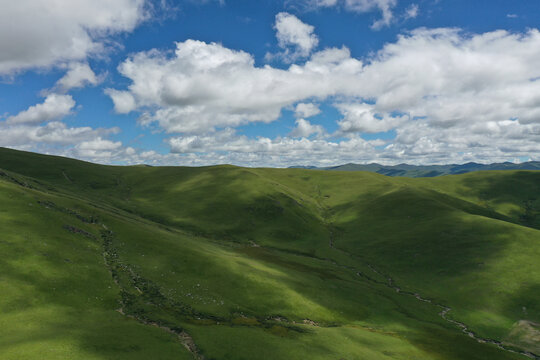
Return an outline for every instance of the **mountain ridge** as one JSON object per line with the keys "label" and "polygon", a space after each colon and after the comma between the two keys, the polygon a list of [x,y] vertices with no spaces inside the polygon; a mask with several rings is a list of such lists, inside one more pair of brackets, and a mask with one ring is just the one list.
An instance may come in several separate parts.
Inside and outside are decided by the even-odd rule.
{"label": "mountain ridge", "polygon": [[530,162],[518,163],[505,162],[499,163],[483,164],[474,162],[470,162],[462,164],[434,165],[412,165],[404,163],[396,165],[382,165],[377,163],[361,164],[350,163],[328,167],[304,166],[292,166],[288,168],[298,168],[312,170],[343,171],[362,171],[375,172],[383,175],[395,177],[434,177],[446,175],[457,175],[471,172],[482,171],[505,170],[540,170],[540,161],[528,161]]}

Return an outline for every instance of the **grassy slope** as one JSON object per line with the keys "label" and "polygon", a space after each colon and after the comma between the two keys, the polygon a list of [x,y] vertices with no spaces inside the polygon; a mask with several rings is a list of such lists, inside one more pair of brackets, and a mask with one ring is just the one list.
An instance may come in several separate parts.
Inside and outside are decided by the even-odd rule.
{"label": "grassy slope", "polygon": [[[436,181],[401,181],[390,190],[372,199],[367,199],[364,193],[348,199],[327,199],[334,212],[334,224],[341,229],[342,233],[338,244],[344,249],[368,259],[379,268],[392,275],[401,286],[422,293],[454,308],[453,315],[469,324],[474,330],[486,336],[501,338],[507,333],[512,324],[523,318],[537,322],[540,318],[538,303],[540,276],[537,258],[540,258],[540,234],[538,230],[511,223],[518,222],[526,211],[523,205],[524,194],[535,194],[532,188],[540,182],[540,174],[526,173],[514,173],[515,177],[528,184],[530,192],[516,189],[512,196],[496,191],[492,195],[506,198],[509,202],[501,202],[499,206],[481,207],[474,190],[485,195],[485,189],[474,186],[456,196],[451,191],[452,186],[460,187],[474,179],[488,181],[503,174],[478,173],[465,176],[446,177]],[[441,190],[441,185],[446,185],[447,194],[427,189]],[[493,196],[492,203],[499,203]]]}
{"label": "grassy slope", "polygon": [[[484,173],[429,179],[393,179],[374,174],[293,170],[245,169],[226,166],[194,169],[180,168],[111,167],[0,149],[0,167],[38,180],[12,176],[40,189],[30,190],[1,179],[4,210],[1,217],[6,254],[1,265],[7,297],[2,304],[1,328],[15,338],[32,339],[33,346],[0,344],[0,351],[18,359],[24,350],[30,359],[45,348],[65,349],[75,358],[114,358],[126,348],[144,358],[144,351],[159,353],[161,358],[190,356],[171,334],[126,318],[114,311],[120,295],[104,264],[99,245],[99,225],[78,224],[98,237],[91,245],[74,244],[73,238],[90,241],[82,235],[69,233],[61,226],[79,221],[71,215],[37,205],[36,199],[51,199],[55,204],[96,216],[113,231],[118,262],[151,285],[142,295],[134,288],[128,275],[120,275],[120,287],[132,292],[133,304],[124,311],[167,325],[187,329],[206,358],[330,358],[357,358],[474,359],[520,358],[490,346],[476,343],[437,316],[438,308],[396,293],[384,285],[355,276],[358,270],[383,283],[384,278],[368,270],[366,262],[391,275],[401,287],[417,291],[453,308],[452,316],[467,323],[477,333],[535,350],[536,344],[509,337],[513,326],[520,320],[540,321],[538,241],[535,192],[540,176],[532,172]],[[37,244],[39,238],[49,239],[59,259],[36,258]],[[14,306],[29,298],[41,299],[37,306]],[[51,291],[50,285],[63,277],[61,291]],[[322,326],[294,325],[306,319],[314,320]],[[41,270],[30,270],[33,266],[54,269],[56,276]],[[74,259],[64,260],[67,243]],[[90,306],[84,302],[93,296],[99,298]],[[39,271],[39,278],[25,272]],[[284,324],[274,318],[288,318]],[[28,329],[38,323],[42,329]],[[329,248],[330,238],[337,249]],[[127,351],[125,357],[136,358]]]}
{"label": "grassy slope", "polygon": [[190,359],[189,353],[173,341],[172,336],[160,330],[131,321],[116,312],[118,291],[103,264],[102,249],[98,241],[63,229],[65,224],[72,224],[91,233],[96,233],[95,227],[82,223],[71,216],[50,210],[38,204],[36,200],[58,201],[55,196],[48,196],[41,192],[22,188],[10,182],[0,181],[0,226],[2,230],[0,238],[0,294],[0,359],[148,359],[158,352],[175,359]]}

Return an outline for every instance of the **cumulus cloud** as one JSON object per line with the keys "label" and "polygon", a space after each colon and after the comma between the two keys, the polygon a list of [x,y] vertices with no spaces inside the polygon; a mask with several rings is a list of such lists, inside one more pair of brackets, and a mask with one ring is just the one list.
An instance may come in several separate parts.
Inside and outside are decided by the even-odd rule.
{"label": "cumulus cloud", "polygon": [[156,122],[168,132],[187,133],[201,133],[220,127],[236,126],[252,122],[270,122],[279,118],[282,109],[306,98],[326,97],[336,92],[350,92],[358,86],[350,77],[362,70],[362,62],[351,58],[348,49],[329,49],[316,53],[302,66],[292,65],[287,71],[268,66],[256,67],[252,56],[242,51],[231,50],[219,44],[188,40],[177,44],[174,56],[155,50],[135,54],[119,66],[120,73],[133,81],[127,90],[108,90],[118,112],[126,112],[137,109],[143,113],[140,120],[143,125]]}
{"label": "cumulus cloud", "polygon": [[[376,162],[387,164],[395,164],[405,162],[413,164],[440,163],[438,164],[461,163],[470,161],[493,162],[525,157],[539,159],[533,155],[540,151],[540,127],[536,125],[526,125],[504,122],[488,125],[489,133],[482,133],[480,127],[470,136],[463,136],[462,129],[451,129],[446,132],[437,131],[424,122],[418,124],[406,123],[398,129],[399,134],[397,139],[387,141],[380,139],[368,141],[355,134],[343,140],[337,141],[318,137],[311,139],[307,138],[281,137],[274,138],[260,137],[254,139],[239,135],[229,129],[215,133],[200,135],[187,135],[168,139],[172,154],[168,155],[149,154],[146,161],[157,164],[206,165],[220,163],[229,163],[246,166],[275,166],[306,165],[327,166],[353,162],[359,163]],[[494,133],[503,134],[497,141],[497,146],[492,146]]]}
{"label": "cumulus cloud", "polygon": [[89,85],[95,86],[99,83],[101,79],[96,75],[87,63],[74,62],[69,64],[67,68],[68,69],[65,75],[56,82],[55,88],[63,92],[66,92],[74,88],[80,88]]}
{"label": "cumulus cloud", "polygon": [[318,38],[314,33],[314,27],[304,23],[294,15],[284,12],[276,14],[274,29],[275,27],[278,44],[284,51],[277,54],[267,54],[267,59],[269,60],[275,57],[278,57],[288,62],[293,62],[299,58],[306,58],[318,44]]}
{"label": "cumulus cloud", "polygon": [[76,103],[70,95],[49,94],[45,99],[43,103],[34,105],[16,115],[7,118],[7,123],[12,124],[23,124],[21,123],[34,124],[41,123],[47,121],[59,119],[70,114]]}
{"label": "cumulus cloud", "polygon": [[73,145],[92,140],[98,137],[118,132],[119,128],[105,129],[94,129],[90,127],[69,127],[62,122],[56,121],[52,121],[44,125],[22,124],[9,124],[5,122],[0,122],[0,142],[4,146],[9,146],[13,147],[30,145],[35,146],[39,146],[39,144],[60,145]]}
{"label": "cumulus cloud", "polygon": [[[177,44],[174,54],[155,50],[134,54],[119,66],[120,73],[132,81],[127,89],[111,91],[112,100],[117,91],[129,99],[125,107],[117,106],[119,112],[138,111],[141,124],[156,123],[168,133],[176,134],[168,142],[174,152],[197,157],[201,161],[224,150],[229,154],[219,154],[219,159],[228,159],[232,162],[248,159],[247,153],[252,149],[265,165],[278,165],[289,159],[291,163],[297,163],[295,156],[309,157],[308,152],[290,151],[292,144],[309,149],[319,149],[319,154],[310,158],[316,164],[335,158],[333,151],[339,145],[342,161],[357,156],[356,162],[366,158],[383,162],[404,162],[493,161],[529,155],[540,147],[540,80],[540,32],[534,29],[524,33],[497,31],[480,34],[468,34],[456,29],[419,29],[399,36],[396,42],[389,43],[363,62],[352,57],[347,48],[331,48],[315,52],[304,62],[282,70],[268,65],[255,67],[252,56],[244,52],[228,49],[221,45],[190,40]],[[253,122],[270,122],[278,119],[283,108],[296,109],[298,121],[291,137],[251,139],[236,135],[223,136],[222,129]],[[312,102],[331,101],[343,117],[338,120],[338,135],[347,138],[339,143],[326,137],[304,138],[318,133],[305,118],[316,108],[307,104]],[[386,132],[393,129],[397,135],[381,150],[379,144],[359,141],[361,133]],[[279,151],[283,151],[279,162],[276,157]]]}
{"label": "cumulus cloud", "polygon": [[110,158],[115,152],[122,148],[122,142],[115,142],[101,138],[100,136],[95,138],[81,143],[76,145],[73,150],[76,152],[79,157],[90,158]]}
{"label": "cumulus cloud", "polygon": [[33,0],[5,1],[0,12],[0,76],[10,77],[29,69],[39,69],[55,67],[66,70],[65,75],[58,80],[52,89],[41,91],[45,98],[43,102],[31,106],[15,115],[0,117],[0,144],[4,146],[77,157],[95,161],[108,162],[118,156],[130,155],[131,151],[127,148],[122,147],[120,142],[113,142],[105,138],[118,132],[118,128],[103,129],[86,126],[71,127],[60,121],[66,116],[72,114],[76,104],[73,98],[65,93],[75,88],[98,85],[102,80],[102,76],[97,76],[87,62],[89,57],[101,58],[108,49],[116,46],[114,36],[120,33],[132,31],[140,22],[145,20],[161,6],[166,6],[165,1],[158,6],[151,5],[150,0],[56,0],[52,1]]}
{"label": "cumulus cloud", "polygon": [[539,102],[538,91],[540,83],[531,80],[538,72],[540,49],[540,33],[536,29],[523,34],[514,34],[504,31],[498,31],[475,35],[464,34],[455,29],[419,29],[407,35],[401,36],[397,42],[385,46],[363,73],[362,80],[368,87],[369,96],[376,98],[376,108],[380,111],[392,111],[397,110],[409,113],[414,117],[428,117],[432,126],[446,127],[465,122],[497,121],[518,118],[523,122],[538,121]]}
{"label": "cumulus cloud", "polygon": [[[354,134],[346,139],[337,141],[320,138],[304,138],[279,137],[274,138],[260,137],[254,139],[238,134],[232,129],[201,135],[189,135],[173,137],[167,140],[172,153],[161,154],[154,151],[134,152],[128,155],[125,151],[116,155],[114,159],[122,159],[126,163],[143,163],[159,165],[178,165],[197,166],[213,164],[234,164],[244,166],[274,166],[283,167],[293,165],[305,165],[328,166],[352,162],[362,163],[373,162],[392,164],[407,162],[412,164],[464,162],[471,161],[487,162],[504,161],[523,157],[539,159],[533,155],[540,150],[540,142],[528,141],[525,146],[519,138],[500,140],[500,149],[474,143],[475,140],[481,140],[482,135],[478,134],[473,138],[463,139],[458,129],[453,129],[451,133],[436,133],[424,123],[416,125],[406,123],[399,130],[404,134],[414,135],[413,143],[408,144],[403,141],[398,142],[379,139],[367,141]],[[512,136],[519,137],[530,131],[538,133],[538,128],[527,124],[525,132],[519,124],[502,123],[497,125],[503,132],[512,128]],[[448,134],[460,139],[462,143],[472,147],[468,149],[457,143],[450,143],[443,141]]]}
{"label": "cumulus cloud", "polygon": [[408,116],[401,115],[399,116],[391,116],[390,114],[382,113],[377,113],[375,106],[364,103],[342,103],[335,105],[338,109],[345,117],[338,122],[340,132],[344,133],[357,132],[372,133],[385,132],[394,129],[403,123],[408,120]]}
{"label": "cumulus cloud", "polygon": [[106,46],[107,37],[116,33],[130,31],[146,17],[145,0],[58,0],[52,1],[30,0],[19,0],[17,1],[4,1],[0,13],[0,74],[10,74],[31,68],[46,67],[54,66],[60,63],[85,60],[89,55],[101,53]]}
{"label": "cumulus cloud", "polygon": [[320,125],[313,125],[308,121],[304,119],[296,119],[296,126],[290,134],[290,136],[295,137],[308,137],[314,134],[321,136],[325,134],[325,129]]}
{"label": "cumulus cloud", "polygon": [[308,118],[319,114],[321,111],[317,105],[312,103],[298,103],[295,108],[295,116],[298,118]]}
{"label": "cumulus cloud", "polygon": [[55,154],[80,158],[92,161],[109,162],[120,155],[124,156],[133,155],[133,151],[123,147],[121,142],[114,142],[104,138],[120,131],[118,127],[110,128],[93,128],[88,126],[70,127],[60,120],[71,113],[76,104],[71,95],[48,94],[42,103],[33,105],[13,116],[7,117],[4,121],[0,121],[0,144],[7,147]]}
{"label": "cumulus cloud", "polygon": [[94,128],[86,126],[78,127],[70,127],[59,121],[52,121],[41,125],[29,124],[9,124],[5,122],[0,122],[0,144],[6,147],[71,157],[102,163],[138,163],[142,162],[133,148],[123,146],[121,142],[108,140],[107,137],[119,132],[120,128]]}
{"label": "cumulus cloud", "polygon": [[121,114],[126,114],[136,109],[135,97],[129,92],[127,91],[120,91],[113,89],[105,89],[105,93],[110,96],[113,102],[115,111]]}
{"label": "cumulus cloud", "polygon": [[77,145],[77,148],[83,150],[114,150],[119,148],[122,144],[121,142],[114,142],[109,140],[105,140],[100,137],[93,139],[92,140],[83,142]]}
{"label": "cumulus cloud", "polygon": [[308,139],[304,137],[300,139],[296,139],[289,137],[278,137],[274,139],[263,137],[252,139],[238,134],[232,129],[225,130],[211,134],[192,136],[173,137],[168,140],[172,152],[185,154],[202,153],[204,159],[205,154],[228,153],[229,159],[247,159],[256,157],[267,161],[271,159],[282,158],[282,165],[292,161],[302,161],[306,159],[313,159],[321,155],[326,157],[332,152],[335,158],[361,155],[362,153],[371,154],[372,144],[356,136],[346,141],[336,142],[328,141],[321,139]]}

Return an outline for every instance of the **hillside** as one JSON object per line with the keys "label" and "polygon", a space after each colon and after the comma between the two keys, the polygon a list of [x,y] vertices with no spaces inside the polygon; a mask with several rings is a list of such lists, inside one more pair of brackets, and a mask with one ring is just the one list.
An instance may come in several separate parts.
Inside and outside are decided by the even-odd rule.
{"label": "hillside", "polygon": [[512,359],[540,359],[540,171],[480,171],[466,174],[420,179],[384,176],[373,172],[248,168],[221,166],[194,168],[176,167],[104,166],[68,159],[0,148],[0,295],[0,359]]}

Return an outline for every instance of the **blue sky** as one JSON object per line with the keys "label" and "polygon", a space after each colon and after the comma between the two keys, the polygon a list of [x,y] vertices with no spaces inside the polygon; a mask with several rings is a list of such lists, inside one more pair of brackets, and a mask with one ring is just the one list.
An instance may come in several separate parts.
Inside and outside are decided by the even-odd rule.
{"label": "blue sky", "polygon": [[540,160],[540,35],[537,29],[540,12],[539,1],[383,0],[221,1],[79,0],[67,1],[24,0],[2,4],[0,24],[0,146],[73,157],[96,162],[116,164],[201,165],[227,163],[248,166],[333,165],[350,162],[409,163],[420,164]]}

